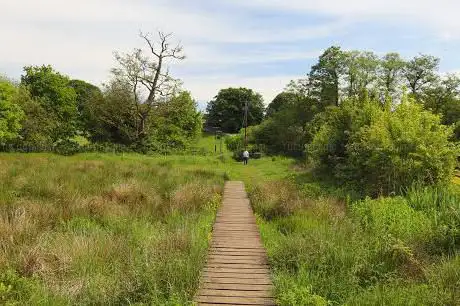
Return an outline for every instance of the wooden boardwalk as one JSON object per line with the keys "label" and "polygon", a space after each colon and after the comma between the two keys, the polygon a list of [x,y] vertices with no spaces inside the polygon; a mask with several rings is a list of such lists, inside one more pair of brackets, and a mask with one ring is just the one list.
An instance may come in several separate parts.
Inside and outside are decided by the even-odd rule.
{"label": "wooden boardwalk", "polygon": [[261,243],[259,233],[254,215],[252,211],[242,182],[231,181],[226,183],[222,205],[218,212],[216,221],[213,230],[213,237],[206,265],[203,272],[200,287],[195,300],[199,305],[275,305],[272,293],[272,284],[268,267],[266,253]]}

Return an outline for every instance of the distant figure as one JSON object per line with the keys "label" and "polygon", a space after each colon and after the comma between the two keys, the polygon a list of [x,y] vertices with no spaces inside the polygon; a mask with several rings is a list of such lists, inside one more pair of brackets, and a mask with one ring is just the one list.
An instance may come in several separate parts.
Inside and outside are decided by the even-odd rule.
{"label": "distant figure", "polygon": [[247,165],[248,163],[249,157],[249,153],[246,149],[243,153],[243,159],[244,165]]}

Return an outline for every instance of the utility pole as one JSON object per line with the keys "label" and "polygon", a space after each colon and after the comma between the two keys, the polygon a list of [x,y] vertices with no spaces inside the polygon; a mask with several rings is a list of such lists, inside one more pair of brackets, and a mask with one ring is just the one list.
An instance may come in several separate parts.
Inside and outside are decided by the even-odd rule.
{"label": "utility pole", "polygon": [[247,150],[247,133],[248,117],[248,101],[246,101],[245,104],[244,122],[245,128],[245,150]]}

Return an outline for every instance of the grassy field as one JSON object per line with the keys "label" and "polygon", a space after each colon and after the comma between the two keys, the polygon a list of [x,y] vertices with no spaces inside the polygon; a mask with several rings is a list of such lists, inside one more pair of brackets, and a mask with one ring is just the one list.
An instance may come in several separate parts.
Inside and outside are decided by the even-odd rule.
{"label": "grassy field", "polygon": [[216,209],[220,201],[221,190],[224,180],[223,174],[204,170],[197,167],[184,168],[159,158],[149,158],[141,156],[80,155],[75,157],[60,157],[46,154],[14,155],[0,156],[0,273],[0,304],[63,305],[113,305],[141,303],[158,305],[170,304],[175,305],[186,304],[192,298],[197,286],[199,273],[205,259],[209,236]]}
{"label": "grassy field", "polygon": [[[0,154],[0,304],[65,305],[112,305],[131,304],[180,305],[189,304],[196,290],[200,270],[206,257],[206,252],[216,208],[219,204],[224,179],[241,180],[245,182],[257,215],[273,274],[278,302],[286,305],[460,305],[460,285],[460,197],[458,192],[446,186],[421,190],[415,188],[405,197],[358,200],[352,198],[347,192],[319,181],[294,160],[279,157],[250,160],[249,167],[235,162],[227,155],[214,155],[211,149],[209,154],[151,157],[136,155],[83,154],[71,157],[61,157],[49,154]],[[213,142],[208,138],[200,141],[199,146],[207,150]]]}
{"label": "grassy field", "polygon": [[350,199],[344,191],[328,189],[304,173],[293,178],[269,182],[261,182],[250,191],[251,200],[257,214],[263,240],[267,250],[275,284],[277,298],[280,305],[460,305],[460,191],[452,186],[441,186],[423,189],[414,188],[404,197],[356,200]]}

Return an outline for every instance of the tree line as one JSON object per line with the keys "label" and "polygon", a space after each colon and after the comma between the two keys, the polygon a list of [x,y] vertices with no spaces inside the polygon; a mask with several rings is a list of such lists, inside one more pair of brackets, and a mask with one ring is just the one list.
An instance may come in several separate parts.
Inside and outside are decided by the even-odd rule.
{"label": "tree line", "polygon": [[202,117],[190,93],[181,89],[180,81],[170,75],[167,68],[170,63],[184,58],[182,46],[171,44],[171,34],[158,33],[157,38],[141,33],[141,37],[144,41],[149,51],[145,52],[141,49],[135,49],[130,54],[114,53],[118,66],[112,69],[110,81],[101,88],[82,80],[74,80],[58,72],[49,65],[24,67],[24,72],[19,82],[10,80],[5,77],[0,78],[0,146],[5,150],[16,150],[39,151],[55,149],[65,152],[82,150],[81,139],[89,140],[90,144],[86,149],[109,148],[115,145],[119,148],[145,153],[162,151],[183,150],[201,133]]}
{"label": "tree line", "polygon": [[[460,139],[460,78],[454,74],[443,75],[438,72],[439,59],[429,55],[420,54],[409,60],[405,60],[397,53],[389,53],[381,57],[370,51],[344,51],[337,47],[329,47],[320,57],[305,78],[291,81],[286,87],[267,107],[262,120],[253,122],[249,130],[249,150],[262,151],[269,154],[283,154],[307,158],[310,165],[320,173],[340,184],[345,184],[367,195],[398,193],[416,182],[424,185],[450,181],[459,154],[458,143]],[[228,146],[238,154],[243,146],[243,132],[227,140]],[[226,103],[232,99],[220,99],[219,95],[215,98],[230,108],[240,107],[237,113],[245,112],[241,104]],[[212,100],[207,116],[223,113],[216,111]],[[239,132],[235,129],[231,130],[221,125],[228,132]]]}

